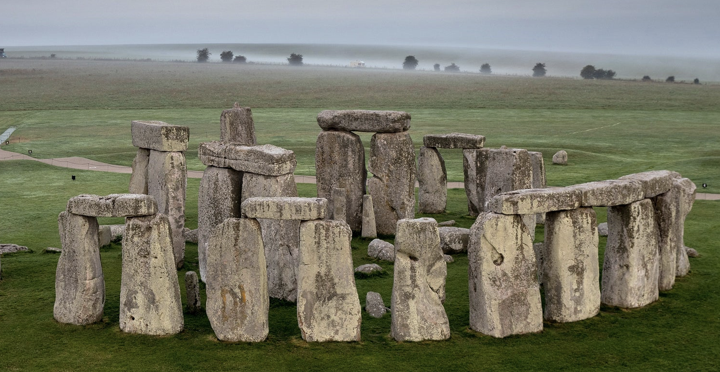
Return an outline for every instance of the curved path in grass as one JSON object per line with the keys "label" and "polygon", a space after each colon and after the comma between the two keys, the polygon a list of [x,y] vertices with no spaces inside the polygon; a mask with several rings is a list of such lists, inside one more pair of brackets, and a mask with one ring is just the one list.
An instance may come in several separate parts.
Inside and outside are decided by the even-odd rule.
{"label": "curved path in grass", "polygon": [[[7,160],[31,160],[55,166],[74,169],[132,174],[132,167],[113,165],[79,157],[54,158],[50,159],[39,159],[26,155],[0,149],[0,161]],[[296,183],[316,184],[316,180],[315,176],[294,175]],[[696,200],[720,200],[720,194],[696,193]],[[464,188],[464,182],[447,182],[447,189]],[[188,170],[188,178],[202,178],[203,171]]]}

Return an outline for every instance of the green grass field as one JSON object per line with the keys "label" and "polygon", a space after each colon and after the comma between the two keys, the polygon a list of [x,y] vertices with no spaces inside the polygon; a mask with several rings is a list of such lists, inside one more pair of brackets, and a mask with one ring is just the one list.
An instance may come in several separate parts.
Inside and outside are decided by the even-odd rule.
{"label": "green grass field", "polygon": [[[17,60],[0,63],[0,133],[10,126],[18,127],[5,149],[42,158],[80,156],[119,165],[130,165],[135,152],[130,140],[130,120],[160,120],[191,127],[191,144],[187,156],[190,169],[204,169],[196,154],[198,143],[219,138],[219,113],[236,101],[253,108],[259,143],[270,143],[294,150],[298,158],[298,174],[314,174],[314,143],[319,130],[314,117],[323,109],[387,109],[408,111],[413,116],[411,134],[418,146],[426,133],[466,132],[486,135],[489,148],[505,145],[544,152],[549,185],[568,185],[653,169],[675,169],[698,184],[708,182],[707,192],[720,192],[720,86],[563,79],[543,79],[339,69],[209,65],[170,63]],[[106,194],[127,192],[129,175],[64,169],[27,161],[0,162],[0,242],[26,245],[35,252],[3,255],[0,288],[0,370],[326,370],[371,369],[401,371],[422,370],[717,370],[720,351],[720,246],[719,201],[697,201],[686,223],[685,244],[698,249],[702,256],[691,260],[692,272],[651,306],[630,311],[604,307],[599,316],[580,322],[565,324],[546,323],[542,333],[497,340],[468,329],[467,257],[459,254],[448,268],[448,298],[445,304],[453,337],[445,342],[398,343],[389,338],[390,315],[377,320],[364,315],[361,343],[306,344],[300,336],[293,303],[271,302],[269,340],[259,344],[227,344],[216,341],[205,314],[185,315],[186,329],[179,335],[161,338],[123,334],[118,327],[121,249],[117,243],[101,251],[107,290],[104,322],[80,328],[53,321],[54,278],[58,255],[41,253],[48,246],[59,247],[57,216],[70,197],[83,193]],[[388,306],[392,287],[392,264],[381,263],[388,275],[356,280],[362,304],[368,291],[380,292]],[[450,190],[447,214],[431,216],[439,220],[455,219],[461,227],[469,227],[475,220],[467,216],[464,190]],[[186,209],[187,227],[196,228],[198,179],[189,179]],[[460,151],[445,151],[450,180],[462,180]],[[366,254],[368,240],[354,238],[352,244],[354,265],[373,262]],[[188,243],[186,263],[178,278],[187,270],[197,270],[197,246]],[[551,155],[562,148],[570,154],[569,166],[551,166]],[[315,185],[298,185],[301,196],[315,196]],[[100,219],[101,224],[122,223],[122,219]],[[605,210],[597,209],[599,222],[605,220]],[[542,241],[542,227],[537,228],[536,240]],[[600,239],[601,258],[606,240]],[[371,137],[362,135],[367,147]]]}

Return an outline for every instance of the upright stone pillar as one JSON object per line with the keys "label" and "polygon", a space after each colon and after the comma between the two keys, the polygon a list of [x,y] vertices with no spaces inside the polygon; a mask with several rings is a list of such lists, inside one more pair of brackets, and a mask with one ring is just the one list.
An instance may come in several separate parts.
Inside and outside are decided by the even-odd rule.
{"label": "upright stone pillar", "polygon": [[345,222],[328,220],[326,221],[308,221],[301,224],[300,262],[298,272],[298,298],[297,305],[298,323],[304,340],[310,342],[343,341],[360,341],[361,308],[355,284],[350,242],[353,234]]}
{"label": "upright stone pillar", "polygon": [[418,162],[418,172],[417,176],[419,185],[419,191],[418,196],[420,213],[444,213],[447,202],[447,176],[444,159],[436,148],[421,147]]}
{"label": "upright stone pillar", "polygon": [[414,219],[416,170],[414,149],[412,140],[407,132],[397,133],[377,133],[372,137],[369,170],[373,175],[368,184],[369,193],[372,197],[376,223],[377,233],[387,235],[395,234],[397,221],[401,219]]}
{"label": "upright stone pillar", "polygon": [[317,191],[318,197],[328,199],[332,205],[332,188],[343,188],[346,193],[346,214],[347,222],[353,231],[360,231],[362,226],[363,197],[366,191],[366,183],[367,171],[365,165],[365,151],[360,137],[354,133],[337,131],[323,131],[318,136],[315,156]]}
{"label": "upright stone pillar", "polygon": [[63,211],[58,218],[58,223],[62,246],[62,250],[57,266],[55,287],[56,295],[53,314],[57,322],[79,325],[84,325],[99,322],[102,318],[105,299],[105,286],[98,243],[98,225],[97,218],[77,215]]}
{"label": "upright stone pillar", "polygon": [[345,189],[339,188],[333,188],[331,195],[332,195],[331,204],[332,219],[335,220],[346,222],[347,218],[346,217],[346,193]]}
{"label": "upright stone pillar", "polygon": [[691,210],[695,199],[696,191],[696,187],[693,182],[686,178],[674,180],[674,187],[679,187],[680,193],[680,212],[679,216],[681,220],[680,227],[680,240],[679,247],[677,251],[677,257],[676,276],[684,276],[688,274],[690,267],[690,265],[684,241],[684,223],[687,216]]}
{"label": "upright stone pillar", "polygon": [[183,331],[184,322],[179,284],[173,254],[170,224],[166,215],[158,214],[154,216],[127,218],[125,234],[123,238],[122,273],[120,296],[120,329],[124,332],[151,335],[171,335]]}
{"label": "upright stone pillar", "polygon": [[442,303],[445,297],[445,284],[447,268],[440,245],[440,238],[437,223],[434,219],[421,218],[412,220],[404,219],[398,222],[395,246],[394,280],[392,295],[392,337],[398,341],[444,340],[450,337],[449,321]]}
{"label": "upright stone pillar", "polygon": [[599,280],[598,247],[599,239],[595,211],[591,208],[581,208],[573,210],[552,212],[546,213],[545,234],[545,241],[542,248],[543,266],[543,286],[545,293],[545,309],[544,316],[546,320],[561,322],[573,322],[589,318],[598,314],[601,302]]}
{"label": "upright stone pillar", "polygon": [[[533,152],[529,151],[528,153],[530,158],[532,169],[532,188],[546,188],[546,175],[544,163],[543,156],[541,152]],[[536,216],[536,223],[543,224],[545,220],[545,213],[538,213]]]}
{"label": "upright stone pillar", "polygon": [[488,149],[484,148],[477,150],[467,149],[463,151],[466,193],[468,197],[470,214],[473,215],[486,210],[486,203],[498,194],[516,190],[533,188],[532,167],[528,152],[523,149],[509,149],[505,148],[495,149]]}
{"label": "upright stone pillar", "polygon": [[538,332],[543,329],[543,320],[541,300],[537,276],[537,269],[531,236],[520,215],[504,215],[492,213],[482,213],[471,228],[468,250],[469,266],[468,270],[469,280],[470,329],[495,337],[500,338],[511,335]]}
{"label": "upright stone pillar", "polygon": [[243,145],[255,145],[256,143],[255,129],[251,109],[246,107],[240,107],[237,102],[232,109],[224,110],[221,115],[221,141],[235,143]]}
{"label": "upright stone pillar", "polygon": [[171,229],[175,265],[178,269],[182,267],[184,262],[185,240],[183,235],[185,219],[185,207],[187,172],[185,157],[182,152],[169,152],[151,151],[148,168],[148,194],[154,197],[157,202],[159,213],[167,214]]}
{"label": "upright stone pillar", "polygon": [[616,306],[624,308],[635,308],[645,306],[657,300],[659,296],[658,281],[659,263],[658,244],[658,228],[656,224],[652,202],[648,198],[628,205],[608,207],[608,236],[604,259],[602,282],[602,303],[611,306]]}
{"label": "upright stone pillar", "polygon": [[364,238],[377,238],[376,225],[374,213],[374,209],[371,195],[364,195],[363,198],[362,230],[361,235]]}
{"label": "upright stone pillar", "polygon": [[226,220],[214,229],[209,246],[207,288],[207,313],[212,327],[218,339],[222,341],[239,342],[258,342],[266,339],[269,331],[268,322],[269,301],[267,283],[266,265],[260,224],[254,219],[231,219]]}
{"label": "upright stone pillar", "polygon": [[132,171],[129,188],[129,193],[134,194],[148,194],[148,167],[150,154],[150,150],[142,148],[138,148],[136,156],[133,161],[132,166]]}

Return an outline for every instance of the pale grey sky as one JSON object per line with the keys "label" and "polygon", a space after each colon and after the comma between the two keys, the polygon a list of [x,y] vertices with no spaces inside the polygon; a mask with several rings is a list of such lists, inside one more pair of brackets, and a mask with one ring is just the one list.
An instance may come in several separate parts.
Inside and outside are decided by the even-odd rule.
{"label": "pale grey sky", "polygon": [[123,44],[188,43],[317,43],[467,46],[471,47],[642,54],[661,54],[695,56],[720,56],[720,0],[557,0],[546,2],[535,0],[433,0],[353,0],[307,0],[303,1],[269,0],[262,1],[192,0],[0,0],[0,46]]}

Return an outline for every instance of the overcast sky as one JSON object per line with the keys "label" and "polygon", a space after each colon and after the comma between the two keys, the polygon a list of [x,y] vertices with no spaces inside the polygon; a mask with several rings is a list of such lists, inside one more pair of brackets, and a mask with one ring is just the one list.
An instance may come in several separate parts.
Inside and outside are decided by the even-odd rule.
{"label": "overcast sky", "polygon": [[0,0],[0,46],[195,43],[314,43],[466,46],[470,47],[641,54],[662,54],[696,56],[720,56],[720,0],[554,0],[550,1],[528,0],[387,0],[310,0],[298,1],[276,0],[253,1],[207,0]]}

